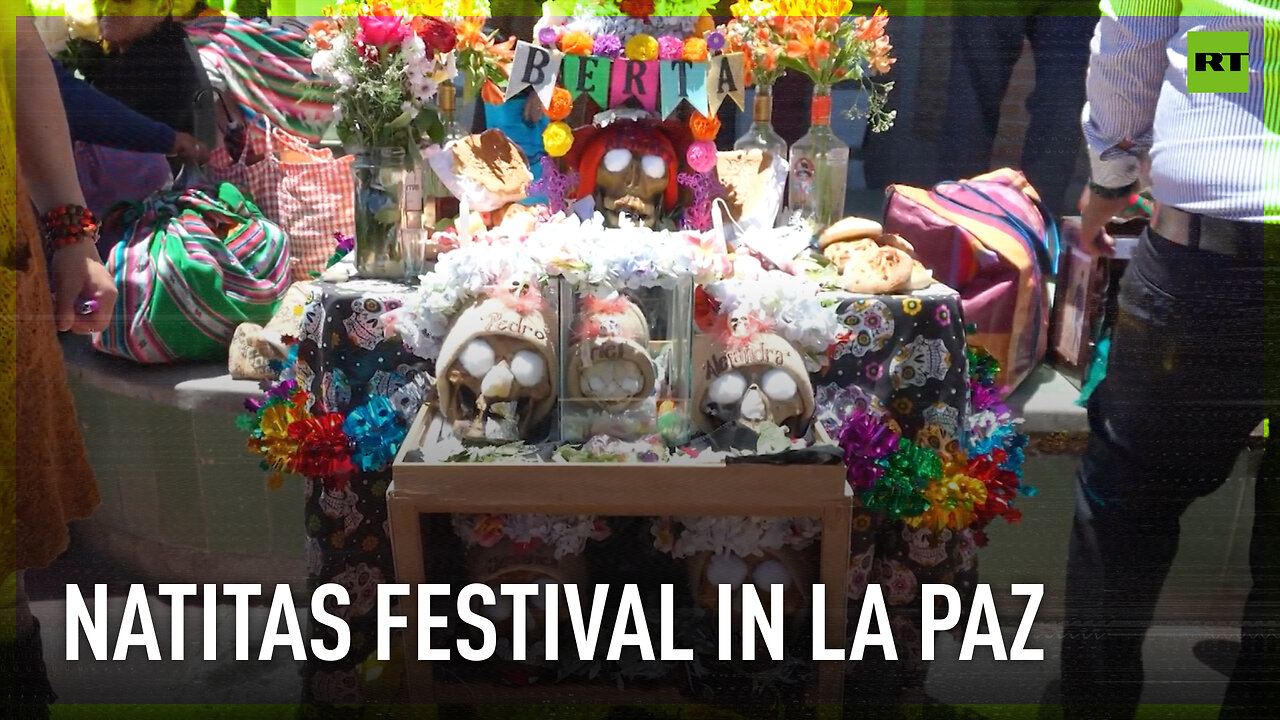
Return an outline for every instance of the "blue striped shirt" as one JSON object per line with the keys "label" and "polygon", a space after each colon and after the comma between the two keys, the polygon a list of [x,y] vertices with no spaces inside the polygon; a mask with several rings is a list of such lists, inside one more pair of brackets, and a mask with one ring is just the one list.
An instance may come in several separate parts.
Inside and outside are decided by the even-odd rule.
{"label": "blue striped shirt", "polygon": [[[1280,0],[1103,0],[1100,20],[1093,39],[1083,124],[1090,151],[1094,182],[1107,187],[1122,187],[1138,179],[1143,156],[1149,156],[1151,189],[1158,201],[1190,212],[1252,222],[1280,220]],[[1196,31],[1247,31],[1249,35],[1249,93],[1187,93],[1187,34]],[[1127,151],[1115,147],[1127,140],[1134,145]]]}

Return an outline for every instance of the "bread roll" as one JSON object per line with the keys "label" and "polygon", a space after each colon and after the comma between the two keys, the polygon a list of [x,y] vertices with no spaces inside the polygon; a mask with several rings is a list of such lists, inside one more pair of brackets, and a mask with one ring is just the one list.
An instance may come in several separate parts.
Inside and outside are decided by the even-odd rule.
{"label": "bread roll", "polygon": [[876,238],[877,244],[884,246],[896,248],[905,252],[914,259],[915,257],[915,250],[913,246],[901,236],[893,233],[884,233]]}
{"label": "bread roll", "polygon": [[930,287],[933,283],[933,278],[932,271],[927,268],[919,261],[915,260],[913,263],[913,269],[908,283],[904,289],[908,291],[912,291],[921,290]]}
{"label": "bread roll", "polygon": [[879,247],[873,240],[864,239],[837,242],[827,246],[822,251],[824,256],[841,272],[853,261],[854,256],[860,253],[873,251]]}
{"label": "bread roll", "polygon": [[856,253],[842,272],[842,286],[847,291],[853,293],[882,295],[899,292],[905,288],[912,278],[914,261],[908,254],[901,250],[891,247],[880,246],[871,251]]}
{"label": "bread roll", "polygon": [[847,217],[828,227],[819,237],[819,249],[824,249],[834,243],[845,241],[861,239],[875,239],[884,233],[883,226],[878,222],[866,218],[854,217]]}

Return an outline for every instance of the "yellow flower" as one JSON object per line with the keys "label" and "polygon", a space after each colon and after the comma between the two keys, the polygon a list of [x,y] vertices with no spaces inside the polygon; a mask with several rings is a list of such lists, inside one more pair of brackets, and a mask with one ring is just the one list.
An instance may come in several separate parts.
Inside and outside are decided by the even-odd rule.
{"label": "yellow flower", "polygon": [[552,157],[563,157],[573,145],[573,136],[572,131],[568,124],[562,121],[557,121],[549,124],[543,132],[542,137],[547,154]]}
{"label": "yellow flower", "polygon": [[625,46],[625,54],[628,59],[638,61],[651,61],[658,57],[659,44],[655,38],[646,34],[639,34],[630,39]]}
{"label": "yellow flower", "polygon": [[909,297],[902,300],[902,306],[903,312],[909,316],[913,316],[919,313],[922,309],[922,302],[917,298]]}

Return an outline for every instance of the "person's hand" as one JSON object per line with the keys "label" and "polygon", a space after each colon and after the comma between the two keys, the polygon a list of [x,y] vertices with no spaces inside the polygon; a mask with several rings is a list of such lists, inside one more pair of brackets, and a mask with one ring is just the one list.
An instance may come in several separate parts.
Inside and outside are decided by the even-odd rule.
{"label": "person's hand", "polygon": [[199,165],[208,161],[210,154],[209,149],[189,133],[176,132],[174,145],[169,154],[174,157]]}
{"label": "person's hand", "polygon": [[[56,250],[51,263],[53,286],[55,297],[55,323],[59,332],[71,331],[80,334],[103,331],[109,324],[117,294],[113,280],[99,257],[96,246],[88,242],[82,242]],[[77,306],[82,300],[96,300],[97,306],[92,314],[82,315],[77,313]]]}
{"label": "person's hand", "polygon": [[1128,208],[1130,201],[1129,196],[1113,199],[1102,198],[1095,196],[1086,187],[1081,198],[1081,223],[1078,247],[1092,257],[1109,256],[1114,253],[1115,241],[1105,230],[1105,226],[1115,217],[1121,214]]}
{"label": "person's hand", "polygon": [[531,126],[537,125],[541,120],[544,113],[541,100],[535,93],[529,92],[526,97],[523,112],[523,119],[525,123]]}

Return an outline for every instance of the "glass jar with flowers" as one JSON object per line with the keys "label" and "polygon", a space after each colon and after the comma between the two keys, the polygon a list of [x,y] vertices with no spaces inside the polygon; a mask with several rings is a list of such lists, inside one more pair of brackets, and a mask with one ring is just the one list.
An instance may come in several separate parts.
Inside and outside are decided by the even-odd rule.
{"label": "glass jar with flowers", "polygon": [[868,93],[870,100],[866,112],[850,109],[846,114],[851,118],[866,117],[873,132],[881,132],[892,126],[895,113],[884,109],[892,83],[874,82],[871,77],[888,71],[893,62],[889,54],[892,49],[885,31],[888,15],[879,7],[872,17],[844,18],[853,5],[848,0],[820,0],[815,3],[804,3],[803,11],[816,10],[832,13],[821,15],[802,15],[798,9],[777,7],[777,15],[768,22],[786,49],[779,61],[785,68],[805,74],[814,84],[810,131],[791,147],[788,205],[816,234],[843,217],[850,147],[833,132],[830,123],[833,86],[845,82],[856,82]]}
{"label": "glass jar with flowers", "polygon": [[[427,2],[344,2],[325,9],[330,21],[312,27],[311,39],[316,49],[311,63],[317,74],[334,81],[336,133],[354,158],[356,237],[355,255],[358,272],[364,277],[397,278],[406,275],[404,233],[407,212],[420,214],[421,207],[406,206],[406,174],[419,171],[415,162],[420,144],[426,139],[439,140],[443,130],[437,96],[441,84],[454,81],[460,63],[471,65],[471,58],[460,58],[460,38],[482,25],[488,2],[468,0]],[[410,182],[410,203],[420,204],[420,183]],[[488,76],[475,78],[475,86],[486,80]]]}

